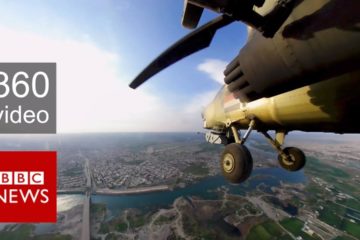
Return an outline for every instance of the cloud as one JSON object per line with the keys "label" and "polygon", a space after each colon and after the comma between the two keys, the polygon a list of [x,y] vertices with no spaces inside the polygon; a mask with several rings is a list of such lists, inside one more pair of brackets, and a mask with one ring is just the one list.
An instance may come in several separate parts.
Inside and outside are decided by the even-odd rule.
{"label": "cloud", "polygon": [[[215,89],[213,90],[205,91],[193,97],[189,102],[184,108],[184,115],[193,116],[200,116],[201,113],[205,108],[215,97],[219,89]],[[223,71],[228,63],[222,60],[214,59],[207,59],[197,66],[197,69],[201,72],[205,73],[211,79],[222,85],[224,84],[223,79]]]}
{"label": "cloud", "polygon": [[[141,88],[135,91],[127,87],[130,80],[125,70],[121,68],[121,55],[103,49],[98,46],[88,37],[81,39],[59,38],[11,29],[0,25],[0,34],[2,38],[0,48],[0,61],[5,62],[57,62],[57,118],[58,132],[98,132],[121,131],[197,131],[203,128],[200,114],[203,109],[214,97],[216,90],[202,93],[189,100],[187,104],[175,106],[170,106],[158,95],[145,91]],[[199,65],[198,69],[203,72],[209,74],[212,79],[222,82],[221,72],[227,63],[219,60],[209,59]]]}
{"label": "cloud", "polygon": [[202,131],[203,129],[203,123],[202,119],[201,114],[206,107],[214,98],[217,92],[215,89],[214,91],[210,91],[204,92],[193,97],[184,107],[182,111],[182,113],[183,123],[187,123],[192,125],[194,130],[198,131]]}
{"label": "cloud", "polygon": [[223,72],[225,68],[228,63],[224,61],[217,59],[206,59],[203,63],[199,64],[197,68],[198,70],[207,74],[208,74],[211,79],[221,84],[224,84],[224,80],[223,82],[224,77]]}
{"label": "cloud", "polygon": [[[201,113],[205,108],[215,97],[219,89],[215,89],[213,90],[205,91],[193,97],[185,106],[183,112],[184,116],[197,116],[199,119]],[[217,82],[217,83],[224,84],[223,80],[224,76],[223,75],[223,71],[228,63],[222,60],[214,59],[207,59],[197,66],[197,68],[199,71],[204,73],[209,76],[209,78]]]}
{"label": "cloud", "polygon": [[161,130],[156,123],[164,124],[160,114],[166,108],[160,98],[140,89],[136,91],[129,88],[126,73],[119,71],[119,65],[120,55],[101,49],[89,40],[58,39],[19,31],[0,26],[0,34],[2,38],[0,48],[0,61],[5,62],[57,62],[57,114],[58,132],[80,132],[103,131],[152,131]]}
{"label": "cloud", "polygon": [[217,92],[216,90],[212,90],[214,91],[210,91],[202,93],[197,95],[185,106],[184,111],[184,112],[188,114],[197,113],[197,114],[201,113],[204,109],[214,98]]}

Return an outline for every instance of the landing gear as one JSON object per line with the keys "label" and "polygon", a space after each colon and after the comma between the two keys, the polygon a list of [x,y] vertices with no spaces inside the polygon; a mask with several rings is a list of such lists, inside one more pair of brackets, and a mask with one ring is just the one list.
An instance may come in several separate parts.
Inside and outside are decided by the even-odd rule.
{"label": "landing gear", "polygon": [[253,160],[251,155],[249,151],[246,146],[236,143],[232,143],[227,145],[224,150],[221,157],[221,169],[223,174],[226,179],[233,183],[240,183],[246,180],[250,175],[252,171],[253,165]]}
{"label": "landing gear", "polygon": [[236,126],[231,126],[229,130],[231,130],[226,135],[231,137],[233,142],[225,146],[225,148],[222,154],[220,163],[221,169],[223,174],[226,179],[233,183],[240,183],[245,181],[250,175],[252,171],[253,167],[253,160],[249,150],[244,144],[247,138],[250,134],[254,126],[254,122],[252,120],[248,129],[242,139],[240,135]]}
{"label": "landing gear", "polygon": [[297,171],[301,169],[305,166],[306,160],[305,154],[299,149],[295,147],[286,147],[283,151],[285,156],[284,156],[280,154],[278,156],[278,160],[281,167],[289,171]]}
{"label": "landing gear", "polygon": [[305,154],[300,149],[293,147],[287,147],[283,149],[282,146],[284,142],[287,131],[283,130],[277,130],[274,139],[269,135],[267,131],[262,130],[261,126],[257,125],[261,123],[252,118],[250,122],[247,130],[243,136],[240,136],[238,126],[229,124],[225,132],[211,132],[206,135],[206,140],[211,143],[224,144],[225,148],[221,156],[220,166],[223,174],[226,179],[233,183],[240,183],[245,181],[250,176],[253,166],[253,160],[250,152],[246,146],[244,145],[252,130],[257,126],[258,131],[262,133],[278,153],[278,160],[281,167],[289,171],[297,171],[301,169],[305,166],[306,160]]}
{"label": "landing gear", "polygon": [[270,143],[278,152],[278,160],[281,167],[286,170],[291,171],[297,171],[301,169],[305,166],[306,160],[305,154],[299,149],[295,147],[287,147],[283,149],[282,150],[281,146],[284,142],[285,138],[285,131],[277,131],[274,140],[265,130],[261,133],[268,139]]}

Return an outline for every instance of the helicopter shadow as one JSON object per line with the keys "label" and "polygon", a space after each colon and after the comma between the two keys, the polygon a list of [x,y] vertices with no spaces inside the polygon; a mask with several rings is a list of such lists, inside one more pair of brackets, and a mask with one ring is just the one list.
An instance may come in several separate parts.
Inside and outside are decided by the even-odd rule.
{"label": "helicopter shadow", "polygon": [[[314,105],[319,107],[323,113],[328,114],[333,120],[337,119],[341,124],[337,126],[337,130],[339,133],[346,132],[358,131],[358,126],[360,123],[360,114],[357,109],[360,109],[359,95],[353,93],[360,88],[357,79],[349,76],[356,74],[356,76],[360,76],[360,72],[358,70],[357,73],[350,73],[348,76],[344,75],[316,84],[310,85],[310,89],[307,93],[310,97],[310,102]],[[331,131],[331,123],[328,127],[326,122],[320,126],[322,129]],[[347,84],[341,84],[344,80]]]}
{"label": "helicopter shadow", "polygon": [[300,40],[306,40],[312,38],[316,32],[327,29],[332,28],[336,28],[345,30],[350,31],[355,31],[360,32],[360,16],[359,12],[360,6],[360,0],[332,0],[327,3],[320,9],[311,14],[306,16],[291,23],[286,26],[283,31],[282,34],[284,38],[292,38]]}

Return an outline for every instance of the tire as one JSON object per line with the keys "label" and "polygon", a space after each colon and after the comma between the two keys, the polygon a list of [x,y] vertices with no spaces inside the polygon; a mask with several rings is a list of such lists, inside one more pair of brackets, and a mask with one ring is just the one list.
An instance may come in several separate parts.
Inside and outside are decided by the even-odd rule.
{"label": "tire", "polygon": [[302,169],[305,165],[306,163],[306,159],[305,155],[303,151],[295,147],[288,147],[284,149],[283,152],[290,157],[291,161],[289,161],[281,156],[279,153],[278,157],[278,161],[282,168],[289,171],[298,171]]}
{"label": "tire", "polygon": [[253,165],[253,160],[251,155],[249,151],[246,146],[240,144],[234,143],[230,143],[232,144],[226,145],[221,157],[220,164],[221,169],[223,174],[226,179],[232,183],[240,183],[245,181],[250,175],[252,171]]}

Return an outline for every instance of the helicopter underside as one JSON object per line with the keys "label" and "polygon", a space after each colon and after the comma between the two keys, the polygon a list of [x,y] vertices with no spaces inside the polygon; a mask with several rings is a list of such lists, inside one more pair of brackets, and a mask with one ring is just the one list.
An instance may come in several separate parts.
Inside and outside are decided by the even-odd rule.
{"label": "helicopter underside", "polygon": [[[211,143],[224,144],[225,148],[221,158],[221,168],[224,175],[231,182],[238,183],[247,179],[251,172],[252,166],[252,156],[244,144],[250,136],[251,131],[255,130],[263,134],[264,136],[278,153],[279,164],[287,170],[294,171],[300,170],[305,164],[306,159],[304,154],[300,149],[292,147],[283,148],[286,134],[290,131],[296,130],[313,132],[360,133],[360,93],[360,71],[355,71],[331,79],[307,86],[269,98],[264,98],[248,103],[242,103],[224,88],[214,101],[214,105],[209,107],[210,113],[206,112],[204,120],[204,127],[213,130],[206,134],[206,140]],[[271,130],[276,132],[274,138],[267,133]],[[242,129],[247,129],[243,135],[238,132]],[[209,124],[213,124],[210,128]]]}

